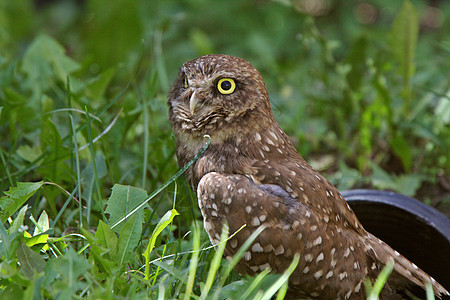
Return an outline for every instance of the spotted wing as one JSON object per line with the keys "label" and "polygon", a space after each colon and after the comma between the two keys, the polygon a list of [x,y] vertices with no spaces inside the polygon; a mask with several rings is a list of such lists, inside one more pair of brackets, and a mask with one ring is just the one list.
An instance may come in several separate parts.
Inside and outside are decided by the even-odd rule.
{"label": "spotted wing", "polygon": [[[301,257],[297,268],[290,279],[291,285],[298,286],[305,296],[317,294],[329,294],[334,298],[339,291],[351,292],[354,296],[362,291],[360,280],[365,277],[363,273],[366,266],[361,266],[354,254],[355,247],[364,247],[351,233],[344,231],[337,232],[328,228],[328,223],[322,221],[312,209],[293,198],[280,186],[271,184],[258,184],[243,175],[236,175],[212,172],[205,175],[199,183],[197,191],[200,206],[204,219],[204,226],[210,237],[212,243],[218,243],[223,223],[228,223],[231,235],[244,225],[247,226],[227,242],[225,256],[233,256],[258,226],[264,225],[267,227],[257,238],[244,255],[237,267],[238,272],[242,273],[253,274],[270,267],[274,271],[278,273],[283,272],[291,263],[295,253],[300,253]],[[338,279],[338,286],[330,286],[330,279],[333,275]],[[352,264],[352,273],[345,268],[344,264]],[[331,236],[329,232],[340,235],[338,243],[335,236]],[[339,257],[339,253],[343,253],[345,260]],[[336,249],[334,245],[338,245],[343,249]],[[341,287],[349,285],[347,290]],[[345,293],[340,296],[345,298]]]}

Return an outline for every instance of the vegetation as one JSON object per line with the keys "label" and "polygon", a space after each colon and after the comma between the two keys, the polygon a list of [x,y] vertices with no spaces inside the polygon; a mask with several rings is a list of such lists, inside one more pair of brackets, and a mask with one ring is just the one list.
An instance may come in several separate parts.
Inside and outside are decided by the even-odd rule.
{"label": "vegetation", "polygon": [[256,277],[241,277],[232,270],[233,264],[221,259],[224,244],[219,244],[214,251],[202,227],[195,197],[178,171],[167,113],[166,94],[182,62],[209,53],[224,53],[245,58],[261,71],[268,87],[275,116],[304,157],[342,189],[365,187],[395,190],[421,199],[445,211],[450,201],[448,189],[450,134],[450,103],[448,22],[450,3],[436,0],[433,8],[425,1],[303,1],[299,0],[259,1],[154,0],[150,1],[53,1],[7,0],[0,2],[0,293],[1,299],[61,298],[207,298],[249,298],[268,299],[278,291],[277,298],[283,298],[288,276],[296,264],[295,260],[286,274],[272,275],[265,272]]}

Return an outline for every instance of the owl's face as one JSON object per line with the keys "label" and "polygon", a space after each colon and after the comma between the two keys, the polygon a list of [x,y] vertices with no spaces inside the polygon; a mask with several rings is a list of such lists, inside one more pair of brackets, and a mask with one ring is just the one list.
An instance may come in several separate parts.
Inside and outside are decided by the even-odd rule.
{"label": "owl's face", "polygon": [[256,115],[258,110],[260,115],[261,111],[271,111],[266,89],[260,73],[246,61],[239,58],[223,55],[208,55],[186,62],[181,68],[177,78],[173,85],[169,94],[170,118],[175,134],[181,131],[190,135],[197,136],[210,135],[213,139],[219,135],[225,138],[231,134],[237,134],[234,130],[236,121],[239,121],[239,127],[246,126],[241,122],[252,119],[252,115]]}

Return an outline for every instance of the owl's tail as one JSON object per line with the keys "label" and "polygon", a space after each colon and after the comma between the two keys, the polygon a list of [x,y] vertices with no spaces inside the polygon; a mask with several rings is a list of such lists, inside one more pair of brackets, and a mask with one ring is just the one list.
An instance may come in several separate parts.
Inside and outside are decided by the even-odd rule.
{"label": "owl's tail", "polygon": [[450,295],[450,293],[440,284],[436,280],[426,273],[413,263],[379,239],[369,233],[369,235],[366,240],[367,249],[368,255],[378,262],[384,265],[390,262],[394,262],[394,272],[388,280],[398,281],[402,281],[407,285],[414,284],[424,289],[425,290],[428,283],[430,283],[436,296],[440,297],[443,295]]}

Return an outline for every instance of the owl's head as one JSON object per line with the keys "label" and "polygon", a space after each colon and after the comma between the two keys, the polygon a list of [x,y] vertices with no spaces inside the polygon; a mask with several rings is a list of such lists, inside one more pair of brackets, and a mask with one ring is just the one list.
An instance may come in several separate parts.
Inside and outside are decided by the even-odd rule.
{"label": "owl's head", "polygon": [[200,136],[207,134],[213,138],[219,136],[226,138],[231,134],[236,134],[236,130],[248,127],[253,131],[255,126],[260,126],[273,119],[267,92],[264,82],[259,72],[249,63],[243,59],[226,55],[206,55],[194,60],[186,62],[181,68],[169,94],[170,118],[175,134],[179,131],[189,135]]}

